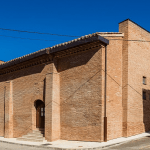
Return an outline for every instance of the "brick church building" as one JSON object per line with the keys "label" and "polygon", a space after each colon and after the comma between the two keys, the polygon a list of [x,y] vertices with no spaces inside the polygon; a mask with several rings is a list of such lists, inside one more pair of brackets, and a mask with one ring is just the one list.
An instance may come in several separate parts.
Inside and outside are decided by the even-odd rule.
{"label": "brick church building", "polygon": [[19,138],[38,129],[44,129],[44,136],[47,141],[64,140],[95,141],[100,142],[121,137],[127,137],[145,132],[150,130],[150,42],[150,33],[139,25],[128,19],[119,24],[119,32],[99,32],[92,34],[83,36],[77,39],[38,51],[6,62],[0,61],[0,136],[7,138]]}

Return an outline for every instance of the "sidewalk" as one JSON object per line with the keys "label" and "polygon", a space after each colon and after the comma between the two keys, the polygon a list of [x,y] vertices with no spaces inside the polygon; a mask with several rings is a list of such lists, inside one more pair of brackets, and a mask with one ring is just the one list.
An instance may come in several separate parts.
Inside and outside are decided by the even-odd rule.
{"label": "sidewalk", "polygon": [[107,147],[114,145],[119,144],[133,140],[140,138],[145,137],[150,135],[150,133],[143,133],[141,134],[126,138],[123,137],[111,140],[107,142],[90,142],[76,141],[72,141],[60,140],[52,142],[36,142],[20,141],[16,140],[16,138],[8,138],[0,137],[0,142],[3,142],[17,144],[29,146],[38,147],[50,148],[54,150],[58,150],[59,149],[63,150],[74,149],[81,149],[90,150],[97,149],[97,150],[102,148]]}

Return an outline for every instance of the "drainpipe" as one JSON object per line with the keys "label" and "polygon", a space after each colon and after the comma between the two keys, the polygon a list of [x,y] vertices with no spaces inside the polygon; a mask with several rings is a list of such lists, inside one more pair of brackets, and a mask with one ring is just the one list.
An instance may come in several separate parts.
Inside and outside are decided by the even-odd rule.
{"label": "drainpipe", "polygon": [[105,47],[105,81],[104,94],[104,142],[107,142],[107,120],[106,107],[106,102],[107,88],[107,44]]}
{"label": "drainpipe", "polygon": [[5,98],[6,90],[6,86],[4,86],[4,137],[5,135]]}

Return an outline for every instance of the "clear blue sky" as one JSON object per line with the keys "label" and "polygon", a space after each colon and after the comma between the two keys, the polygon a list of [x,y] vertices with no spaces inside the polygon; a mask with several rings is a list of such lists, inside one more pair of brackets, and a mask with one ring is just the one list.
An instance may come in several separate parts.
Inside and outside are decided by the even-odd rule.
{"label": "clear blue sky", "polygon": [[[150,0],[100,0],[0,0],[0,28],[4,28],[20,30],[26,30],[31,31],[51,33],[55,34],[81,36],[92,33],[97,32],[118,32],[118,23],[128,18],[129,18],[143,27],[149,31],[150,31]],[[24,33],[0,30],[0,35],[27,38],[36,39],[55,40],[57,41],[49,41],[21,39],[0,36],[0,60],[7,61],[33,52],[39,50],[43,48],[50,47],[54,45],[74,39],[73,37],[43,35]]]}

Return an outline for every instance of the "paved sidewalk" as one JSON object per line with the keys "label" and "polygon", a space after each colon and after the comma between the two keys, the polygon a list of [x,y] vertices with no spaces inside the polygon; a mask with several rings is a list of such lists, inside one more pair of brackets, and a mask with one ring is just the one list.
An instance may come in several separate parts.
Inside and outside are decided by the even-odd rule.
{"label": "paved sidewalk", "polygon": [[16,138],[8,138],[0,137],[0,141],[3,142],[17,144],[22,145],[26,145],[28,146],[50,148],[54,150],[57,149],[55,150],[62,149],[60,150],[77,149],[83,149],[81,150],[85,149],[87,150],[88,147],[88,150],[93,149],[99,149],[110,146],[123,143],[126,142],[140,138],[145,137],[150,135],[149,131],[148,133],[144,133],[130,137],[126,138],[123,137],[111,140],[107,142],[90,142],[76,141],[72,141],[60,140],[52,142],[36,142],[20,141],[16,140]]}

